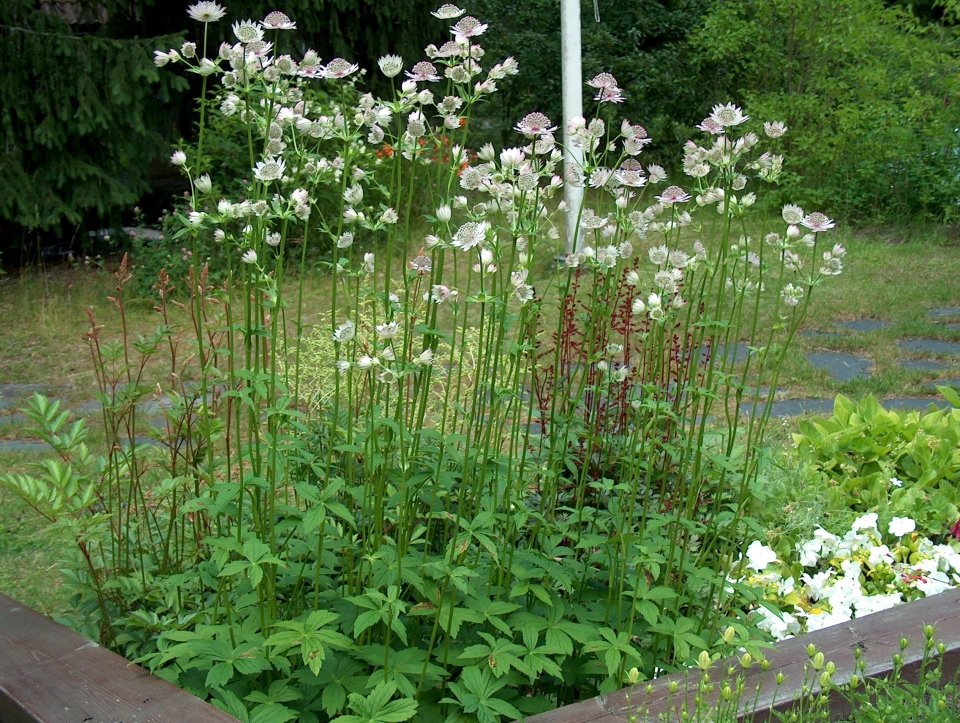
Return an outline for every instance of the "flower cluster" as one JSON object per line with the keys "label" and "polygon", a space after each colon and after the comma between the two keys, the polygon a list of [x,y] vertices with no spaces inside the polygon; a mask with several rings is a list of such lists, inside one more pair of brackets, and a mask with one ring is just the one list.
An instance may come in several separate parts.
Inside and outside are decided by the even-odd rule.
{"label": "flower cluster", "polygon": [[804,632],[809,632],[891,607],[923,595],[932,595],[960,585],[960,553],[952,545],[936,544],[916,533],[916,523],[908,517],[893,517],[887,524],[887,535],[881,534],[876,513],[869,513],[857,518],[841,538],[819,527],[812,538],[796,545],[796,558],[785,562],[769,547],[755,540],[747,549],[745,567],[751,571],[739,580],[762,590],[764,599],[781,610],[778,614],[763,606],[757,608],[758,626],[779,640]]}

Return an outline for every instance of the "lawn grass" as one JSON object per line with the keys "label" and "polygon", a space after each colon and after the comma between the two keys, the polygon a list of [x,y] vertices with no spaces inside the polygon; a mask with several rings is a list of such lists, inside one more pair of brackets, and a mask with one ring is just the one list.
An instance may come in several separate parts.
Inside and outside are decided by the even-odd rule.
{"label": "lawn grass", "polygon": [[[15,494],[4,486],[0,486],[0,591],[24,604],[49,616],[54,616],[65,610],[71,594],[57,570],[73,551],[73,542],[50,530],[45,520],[38,515]],[[30,465],[40,459],[42,455],[19,453],[0,455],[0,464],[6,473],[26,472]]]}

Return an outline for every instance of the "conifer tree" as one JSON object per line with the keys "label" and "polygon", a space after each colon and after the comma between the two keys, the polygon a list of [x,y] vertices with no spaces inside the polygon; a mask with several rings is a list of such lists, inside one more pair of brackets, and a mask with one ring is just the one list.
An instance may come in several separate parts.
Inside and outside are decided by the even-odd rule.
{"label": "conifer tree", "polygon": [[35,3],[28,0],[5,0],[0,5],[0,128],[3,140],[0,155],[0,217],[32,230],[65,231],[91,217],[106,217],[114,208],[132,205],[148,187],[146,177],[149,163],[165,150],[162,130],[171,123],[168,100],[186,88],[186,82],[174,74],[160,74],[151,62],[155,47],[179,45],[179,36],[138,37],[126,3]]}

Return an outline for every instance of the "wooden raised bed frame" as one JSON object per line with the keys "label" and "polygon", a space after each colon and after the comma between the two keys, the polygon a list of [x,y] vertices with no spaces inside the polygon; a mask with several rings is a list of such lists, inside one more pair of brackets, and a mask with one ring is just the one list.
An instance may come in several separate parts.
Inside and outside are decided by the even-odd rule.
{"label": "wooden raised bed frame", "polygon": [[[232,723],[236,719],[0,593],[0,723]],[[811,643],[837,666],[832,680],[839,685],[848,681],[855,667],[855,651],[860,649],[868,677],[883,677],[891,671],[893,656],[900,652],[900,640],[907,637],[912,643],[904,653],[903,678],[916,677],[922,657],[924,624],[936,626],[935,640],[946,644],[943,666],[945,676],[952,676],[960,665],[960,590],[953,590],[783,642],[767,655],[770,666],[761,683],[755,718],[765,721],[773,700],[776,672],[782,672],[787,678],[777,691],[776,710],[788,710],[804,679],[804,668],[808,660],[806,648]],[[646,683],[527,718],[526,723],[626,723],[641,702],[653,722],[662,712],[674,720],[684,687],[695,691],[699,674],[693,671],[685,682],[683,673],[654,680],[652,694],[645,694]],[[750,700],[762,673],[756,664],[742,673]],[[831,716],[835,721],[849,714],[844,698],[831,699]],[[681,692],[671,697],[667,689],[671,681],[679,682]],[[719,663],[714,670],[723,671],[728,665]]]}

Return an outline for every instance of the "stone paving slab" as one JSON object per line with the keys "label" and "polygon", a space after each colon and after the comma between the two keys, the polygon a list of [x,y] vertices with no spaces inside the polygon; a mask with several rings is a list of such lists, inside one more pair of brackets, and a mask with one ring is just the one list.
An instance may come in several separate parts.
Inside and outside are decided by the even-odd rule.
{"label": "stone paving slab", "polygon": [[872,365],[872,361],[868,359],[838,352],[830,352],[828,353],[813,353],[806,355],[808,360],[814,367],[827,371],[835,380],[843,382],[871,376],[869,370]]}
{"label": "stone paving slab", "polygon": [[940,409],[949,408],[951,405],[943,399],[929,398],[895,398],[879,402],[884,409],[900,411],[902,410],[919,411],[926,411],[932,405]]}
{"label": "stone paving slab", "polygon": [[955,379],[937,380],[932,382],[927,385],[929,389],[935,390],[936,386],[944,386],[953,388],[960,389],[960,378],[953,378]]}
{"label": "stone paving slab", "polygon": [[960,317],[960,306],[954,306],[952,307],[942,307],[931,309],[928,313],[929,317],[936,319],[954,317]]}
{"label": "stone paving slab", "polygon": [[16,413],[4,416],[0,416],[0,428],[13,427],[20,427],[32,423],[30,419],[25,415],[20,413]]}
{"label": "stone paving slab", "polygon": [[[798,416],[806,414],[832,414],[834,406],[834,401],[829,399],[796,399],[776,401],[772,403],[770,416],[774,418],[785,418]],[[749,403],[744,403],[739,407],[742,413],[749,414],[753,405]]]}
{"label": "stone paving slab", "polygon": [[20,383],[5,383],[0,385],[0,398],[13,399],[18,399],[38,393],[45,393],[49,390],[45,385]]}
{"label": "stone paving slab", "polygon": [[945,329],[952,330],[960,330],[960,322],[951,322],[953,323],[948,323],[943,325]]}
{"label": "stone paving slab", "polygon": [[[732,354],[734,364],[740,364],[746,361],[751,352],[748,344],[742,343],[737,343]],[[727,353],[725,345],[720,344],[712,349],[712,355],[716,361],[722,361]],[[707,347],[703,346],[700,351],[701,359],[702,363],[705,363],[707,358]]]}
{"label": "stone paving slab", "polygon": [[938,371],[949,368],[951,365],[942,362],[907,360],[899,360],[899,365],[906,370],[915,371]]}
{"label": "stone paving slab", "polygon": [[836,326],[847,330],[864,333],[869,333],[878,331],[890,327],[887,322],[876,320],[855,320],[851,321],[836,322]]}
{"label": "stone paving slab", "polygon": [[929,339],[914,339],[912,340],[900,340],[897,345],[903,350],[916,353],[926,353],[952,355],[960,355],[960,342],[952,342]]}
{"label": "stone paving slab", "polygon": [[32,441],[10,440],[0,440],[0,454],[9,453],[20,453],[24,452],[37,453],[43,453],[52,450],[45,442]]}

